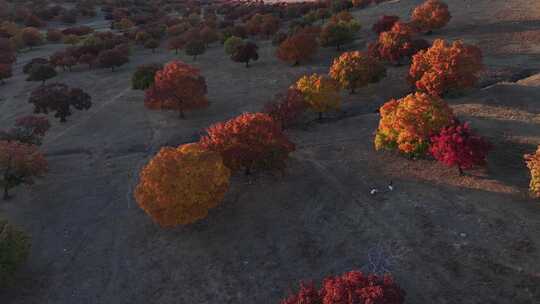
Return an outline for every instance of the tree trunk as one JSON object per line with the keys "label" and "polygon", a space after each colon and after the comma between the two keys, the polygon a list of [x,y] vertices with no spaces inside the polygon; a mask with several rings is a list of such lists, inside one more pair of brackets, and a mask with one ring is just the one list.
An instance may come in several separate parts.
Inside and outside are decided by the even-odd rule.
{"label": "tree trunk", "polygon": [[111,67],[111,71],[114,72],[114,67],[115,66]]}
{"label": "tree trunk", "polygon": [[464,175],[464,173],[461,167],[459,165],[458,167],[459,175],[462,176]]}
{"label": "tree trunk", "polygon": [[4,187],[3,201],[4,200],[8,200],[9,198],[8,187],[7,183]]}
{"label": "tree trunk", "polygon": [[249,61],[250,60],[246,61],[246,68],[249,68]]}
{"label": "tree trunk", "polygon": [[251,175],[251,169],[248,165],[245,169],[245,175],[247,176]]}
{"label": "tree trunk", "polygon": [[355,94],[355,89],[356,88],[352,87],[350,89],[350,94]]}

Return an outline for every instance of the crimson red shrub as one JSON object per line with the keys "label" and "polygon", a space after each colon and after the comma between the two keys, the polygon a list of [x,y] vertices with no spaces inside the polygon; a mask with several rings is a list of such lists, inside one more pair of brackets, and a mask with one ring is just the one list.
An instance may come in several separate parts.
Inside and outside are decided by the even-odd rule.
{"label": "crimson red shrub", "polygon": [[386,31],[390,31],[394,25],[400,18],[397,16],[389,15],[391,16],[385,15],[384,15],[372,26],[372,30],[377,34],[379,34]]}
{"label": "crimson red shrub", "polygon": [[442,129],[440,133],[431,137],[430,153],[439,161],[448,166],[456,166],[461,174],[463,174],[463,169],[470,169],[476,166],[480,166],[485,164],[487,155],[491,147],[491,145],[481,137],[472,132],[468,123],[463,124],[456,124]]}
{"label": "crimson red shrub", "polygon": [[356,271],[352,271],[339,276],[333,276],[326,278],[323,282],[323,286],[317,291],[313,285],[302,285],[298,293],[290,296],[281,302],[281,304],[399,304],[404,303],[405,293],[394,281],[390,275],[379,276],[371,274],[366,276],[362,272]]}
{"label": "crimson red shrub", "polygon": [[306,110],[306,105],[303,94],[298,89],[290,88],[285,95],[280,95],[276,96],[276,100],[267,103],[264,108],[263,112],[266,113],[274,119],[275,121],[280,123],[283,129],[288,128],[298,122],[301,116]]}

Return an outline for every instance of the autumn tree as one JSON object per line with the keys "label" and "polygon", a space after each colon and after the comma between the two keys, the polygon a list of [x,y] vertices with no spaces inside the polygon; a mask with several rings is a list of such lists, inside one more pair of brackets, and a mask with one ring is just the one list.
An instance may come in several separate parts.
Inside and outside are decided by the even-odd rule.
{"label": "autumn tree", "polygon": [[451,17],[447,4],[441,1],[437,0],[426,0],[425,2],[415,8],[412,13],[412,22],[416,24],[420,28],[425,31],[429,33],[433,30],[442,28],[450,21]]}
{"label": "autumn tree", "polygon": [[198,55],[199,55],[203,54],[206,50],[206,48],[205,43],[201,40],[193,40],[186,43],[185,47],[185,51],[186,55],[192,56],[194,61],[195,60],[196,60]]}
{"label": "autumn tree", "polygon": [[229,186],[230,170],[224,166],[221,154],[202,148],[199,144],[188,144],[177,148],[165,147],[160,150],[141,171],[139,182],[135,190],[135,198],[141,208],[156,222],[163,227],[172,227],[178,225],[190,224],[207,217],[209,210],[217,206],[222,200]]}
{"label": "autumn tree", "polygon": [[205,26],[199,31],[200,38],[207,48],[209,44],[216,42],[219,40],[219,36],[217,31],[214,29],[207,26]]}
{"label": "autumn tree", "polygon": [[318,113],[319,117],[321,121],[323,113],[333,110],[339,110],[341,105],[340,86],[338,82],[327,76],[316,74],[302,76],[295,84],[295,88],[303,94],[306,105],[314,111]]}
{"label": "autumn tree", "polygon": [[269,115],[274,121],[279,122],[283,129],[287,129],[297,123],[306,109],[306,103],[304,99],[304,95],[298,90],[294,88],[289,88],[285,94],[278,94],[273,101],[271,101],[265,104],[263,112]]}
{"label": "autumn tree", "polygon": [[79,63],[88,65],[88,68],[91,69],[96,64],[97,60],[98,57],[95,55],[91,53],[86,53],[82,55],[81,55],[78,60]]}
{"label": "autumn tree", "polygon": [[429,49],[419,52],[413,56],[413,61],[409,71],[409,81],[416,86],[417,90],[434,95],[442,96],[450,91],[457,91],[474,86],[478,81],[479,72],[483,69],[481,50],[474,46],[464,44],[460,41],[456,41],[449,45],[443,40],[437,38]]}
{"label": "autumn tree", "polygon": [[56,29],[48,29],[46,35],[46,37],[47,41],[55,43],[59,42],[63,40],[63,35],[61,31]]}
{"label": "autumn tree", "polygon": [[257,61],[259,57],[258,52],[258,47],[255,43],[251,42],[247,42],[247,43],[239,45],[236,49],[231,56],[231,59],[236,62],[237,62],[245,63],[246,69],[247,67],[248,69],[250,60]]}
{"label": "autumn tree", "polygon": [[41,145],[43,138],[50,127],[49,121],[46,117],[42,117],[31,115],[21,117],[17,118],[14,127],[13,127],[6,131],[0,131],[0,141],[16,141],[24,143],[37,145]]}
{"label": "autumn tree", "polygon": [[186,43],[184,39],[180,36],[175,36],[177,37],[171,37],[168,41],[168,49],[171,50],[175,50],[175,53],[178,54],[178,50],[184,48],[184,47]]}
{"label": "autumn tree", "polygon": [[154,39],[149,39],[144,43],[144,47],[147,49],[151,49],[153,54],[154,52],[155,54],[155,49],[157,49],[159,47],[160,43],[158,40]]}
{"label": "autumn tree", "polygon": [[26,27],[28,28],[24,28],[21,32],[21,37],[23,44],[31,49],[36,46],[43,44],[43,40],[39,30],[33,27]]}
{"label": "autumn tree", "polygon": [[184,118],[184,112],[188,110],[200,109],[208,106],[208,101],[206,97],[207,90],[205,78],[201,76],[199,70],[181,61],[172,61],[165,65],[163,69],[156,72],[153,85],[145,92],[145,106],[150,109],[163,109],[178,110],[180,118]]}
{"label": "autumn tree", "polygon": [[372,31],[376,33],[377,34],[379,34],[383,32],[390,31],[396,22],[398,22],[400,18],[398,16],[390,15],[384,15],[379,18],[379,19],[372,27]]}
{"label": "autumn tree", "polygon": [[524,157],[527,166],[530,172],[530,176],[531,176],[529,185],[529,189],[532,195],[536,197],[540,197],[540,146],[538,146],[537,151],[532,154],[525,154]]}
{"label": "autumn tree", "polygon": [[224,160],[225,165],[233,171],[244,169],[247,175],[254,169],[283,169],[285,166],[285,162],[291,152],[295,150],[294,144],[290,142],[282,130],[280,124],[273,120],[269,115],[261,113],[244,113],[224,123],[218,123],[213,125],[207,129],[207,135],[202,138],[200,142],[202,146],[210,150],[220,153]]}
{"label": "autumn tree", "polygon": [[59,83],[54,83],[39,87],[31,93],[29,100],[34,106],[34,113],[38,114],[41,113],[48,114],[49,110],[55,112],[55,117],[59,118],[61,122],[66,122],[66,117],[71,115],[72,108],[79,110],[86,110],[90,108],[92,104],[90,95],[78,88],[69,88],[67,85]]}
{"label": "autumn tree", "polygon": [[379,60],[362,52],[356,51],[342,53],[342,55],[334,60],[329,72],[330,77],[339,82],[342,88],[349,89],[352,95],[357,88],[367,86],[368,84],[377,82],[386,76],[386,69],[379,61]]}
{"label": "autumn tree", "polygon": [[454,121],[454,116],[448,104],[438,97],[432,96],[422,93],[414,93],[398,100],[392,99],[384,104],[380,109],[380,120],[375,139],[375,146],[376,150],[384,149],[393,150],[397,150],[405,154],[412,156],[424,156],[428,151],[431,135],[439,133],[442,129],[451,125]]}
{"label": "autumn tree", "polygon": [[331,276],[324,279],[322,286],[318,291],[313,284],[301,284],[299,291],[283,300],[280,304],[357,304],[403,304],[405,301],[405,293],[394,280],[390,274],[386,274],[382,276],[371,274],[366,275],[358,271],[352,271],[338,276]]}
{"label": "autumn tree", "polygon": [[12,45],[8,38],[0,38],[0,64],[9,64],[9,65],[13,64],[16,60],[15,50]]}
{"label": "autumn tree", "polygon": [[36,145],[22,143],[15,141],[0,141],[0,185],[3,189],[3,197],[6,201],[9,197],[9,190],[22,184],[33,184],[34,178],[39,177],[46,173],[47,169],[47,163],[44,157],[39,151]]}
{"label": "autumn tree", "polygon": [[338,52],[344,44],[348,44],[354,40],[354,35],[360,28],[358,22],[352,19],[349,21],[340,20],[338,21],[332,21],[323,27],[320,36],[321,46],[335,46]]}
{"label": "autumn tree", "polygon": [[155,74],[164,67],[160,64],[153,63],[155,64],[147,64],[138,66],[131,79],[132,87],[135,90],[145,90],[149,88],[154,84]]}
{"label": "autumn tree", "polygon": [[229,55],[234,55],[232,54],[236,51],[237,47],[244,44],[243,40],[241,38],[234,36],[230,36],[224,43],[224,45],[225,53]]}
{"label": "autumn tree", "polygon": [[462,124],[457,123],[442,129],[439,134],[436,134],[431,137],[431,142],[429,150],[433,157],[444,164],[450,167],[457,167],[461,176],[464,170],[471,169],[476,166],[481,166],[485,165],[488,152],[490,148],[490,144],[481,137],[473,133],[468,123]]}
{"label": "autumn tree", "polygon": [[280,45],[277,50],[276,54],[277,58],[283,61],[293,65],[298,65],[302,61],[309,60],[317,51],[318,43],[314,36],[312,35],[300,33],[301,34],[296,34],[284,40]]}
{"label": "autumn tree", "polygon": [[390,31],[382,32],[379,36],[378,41],[369,45],[368,48],[368,53],[372,56],[397,65],[402,64],[404,59],[408,59],[419,51],[429,47],[429,43],[422,39],[414,39],[413,36],[414,32],[411,26],[397,21]]}
{"label": "autumn tree", "polygon": [[4,289],[13,285],[14,281],[14,277],[16,273],[28,257],[30,250],[30,238],[24,233],[6,221],[7,220],[0,219],[0,288]]}
{"label": "autumn tree", "polygon": [[5,79],[12,77],[12,64],[6,64],[0,63],[0,84],[5,84]]}
{"label": "autumn tree", "polygon": [[119,50],[115,49],[110,49],[112,50],[106,50],[104,51],[99,54],[98,61],[102,67],[109,68],[111,68],[111,71],[114,71],[115,67],[119,67],[129,62],[129,57],[124,53]]}
{"label": "autumn tree", "polygon": [[31,69],[28,78],[25,80],[30,81],[41,81],[43,86],[45,83],[45,81],[56,76],[57,74],[56,70],[51,65],[47,64],[36,64],[38,65],[33,65]]}

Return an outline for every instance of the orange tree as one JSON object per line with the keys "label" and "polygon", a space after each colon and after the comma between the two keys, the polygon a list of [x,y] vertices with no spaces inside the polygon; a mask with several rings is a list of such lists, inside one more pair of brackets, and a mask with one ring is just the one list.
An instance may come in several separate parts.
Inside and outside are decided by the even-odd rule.
{"label": "orange tree", "polygon": [[301,61],[308,60],[317,52],[318,43],[314,36],[309,34],[299,33],[286,39],[281,43],[276,52],[276,56],[281,60],[290,64],[294,65],[298,65]]}
{"label": "orange tree", "polygon": [[210,209],[216,207],[222,200],[228,188],[230,175],[230,170],[224,166],[222,158],[218,153],[206,150],[197,144],[188,144],[177,148],[167,147],[162,148],[158,153],[140,172],[140,179],[135,191],[135,198],[141,208],[156,222],[163,227],[171,227],[182,224],[189,224],[206,217]]}
{"label": "orange tree", "polygon": [[397,21],[393,26],[391,30],[380,33],[379,37],[377,42],[368,44],[368,53],[372,56],[392,63],[393,64],[401,64],[404,58],[409,58],[420,50],[429,47],[429,43],[422,39],[412,39],[415,32],[414,28],[407,24]]}
{"label": "orange tree", "polygon": [[531,179],[530,181],[529,188],[532,194],[536,197],[540,197],[540,146],[538,146],[537,151],[532,154],[528,154],[524,155],[525,160],[528,168],[530,172]]}
{"label": "orange tree", "polygon": [[415,93],[398,100],[393,99],[385,103],[380,109],[381,116],[375,139],[375,148],[378,150],[382,149],[397,150],[405,154],[412,156],[424,156],[428,150],[430,140],[430,136],[439,133],[443,128],[452,124],[454,120],[452,111],[446,102],[437,97],[422,93]]}
{"label": "orange tree", "polygon": [[3,196],[4,200],[9,199],[9,190],[21,184],[33,184],[34,177],[39,177],[46,173],[47,169],[47,163],[42,153],[39,152],[37,146],[29,144],[22,143],[15,141],[0,141],[0,172],[3,172],[0,176],[0,185],[3,189]]}
{"label": "orange tree", "polygon": [[285,165],[285,161],[290,153],[295,150],[295,146],[286,136],[283,132],[280,124],[272,119],[269,115],[261,113],[244,113],[224,123],[218,123],[213,125],[207,129],[207,135],[203,137],[200,141],[203,147],[221,154],[227,167],[234,171],[245,169],[246,175],[250,173],[252,169],[262,168],[263,169],[282,169]]}
{"label": "orange tree", "polygon": [[145,106],[150,109],[163,109],[178,110],[180,118],[184,118],[184,111],[207,107],[208,103],[206,96],[207,89],[204,77],[200,75],[199,70],[181,61],[175,60],[165,65],[163,69],[156,72],[154,80],[154,85],[145,91]]}
{"label": "orange tree", "polygon": [[342,88],[349,89],[352,95],[355,91],[355,89],[368,85],[368,84],[377,82],[386,76],[386,69],[376,58],[369,56],[365,53],[357,51],[346,52],[334,60],[329,72],[330,77],[339,82]]}
{"label": "orange tree", "polygon": [[415,8],[412,13],[412,20],[414,24],[424,31],[430,32],[435,29],[439,29],[443,27],[448,23],[451,18],[448,8],[447,4],[441,1],[437,0],[426,0],[425,2]]}
{"label": "orange tree", "polygon": [[295,87],[298,90],[304,95],[304,99],[307,106],[319,114],[319,120],[322,119],[322,114],[331,110],[339,110],[341,103],[341,97],[339,93],[340,87],[339,83],[328,76],[316,74],[306,75],[302,77],[296,82]]}
{"label": "orange tree", "polygon": [[463,44],[461,41],[456,41],[449,45],[443,40],[437,39],[429,49],[419,52],[413,56],[413,61],[409,71],[409,81],[416,86],[417,90],[431,94],[441,96],[450,91],[460,90],[465,88],[474,86],[478,81],[478,73],[483,69],[482,60],[482,53],[478,47]]}

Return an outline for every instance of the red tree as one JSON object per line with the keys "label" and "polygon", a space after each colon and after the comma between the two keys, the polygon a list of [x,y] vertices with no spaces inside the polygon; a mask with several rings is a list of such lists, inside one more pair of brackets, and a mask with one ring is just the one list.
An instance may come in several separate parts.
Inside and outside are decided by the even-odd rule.
{"label": "red tree", "polygon": [[288,38],[280,44],[279,48],[277,49],[276,56],[281,60],[294,65],[298,65],[301,61],[310,59],[317,51],[318,45],[316,38],[312,35],[300,33],[292,36]]}
{"label": "red tree", "polygon": [[0,84],[4,84],[5,83],[4,79],[6,79],[12,77],[12,65],[10,64],[4,64],[0,63]]}
{"label": "red tree", "polygon": [[437,135],[431,136],[431,144],[429,149],[434,158],[448,166],[456,166],[461,176],[463,173],[463,169],[470,169],[476,166],[480,166],[486,164],[486,157],[491,145],[481,137],[474,134],[471,130],[468,123],[463,124],[456,124],[445,128]]}
{"label": "red tree", "polygon": [[207,129],[208,135],[201,139],[202,146],[214,151],[219,152],[223,157],[225,165],[235,172],[243,167],[248,175],[254,168],[284,168],[286,159],[291,152],[295,150],[294,144],[290,142],[283,132],[280,124],[274,121],[269,115],[261,113],[245,113],[226,122],[213,125]]}
{"label": "red tree", "polygon": [[391,16],[385,15],[384,15],[372,26],[372,30],[377,34],[381,34],[379,33],[391,30],[394,25],[400,18],[397,16],[389,15]]}
{"label": "red tree", "polygon": [[390,275],[379,276],[371,274],[366,276],[362,272],[352,271],[339,276],[329,277],[324,280],[322,288],[318,292],[313,285],[301,285],[300,291],[296,294],[290,296],[281,302],[281,304],[399,304],[404,303],[405,293],[394,281]]}
{"label": "red tree", "polygon": [[25,46],[29,47],[31,49],[35,46],[41,45],[42,41],[42,37],[38,29],[37,29],[33,27],[27,27],[22,30],[21,34],[21,38]]}
{"label": "red tree", "polygon": [[145,107],[152,109],[167,109],[178,110],[180,118],[184,118],[184,111],[189,110],[207,107],[208,103],[206,96],[207,90],[205,78],[201,76],[199,70],[181,61],[176,60],[168,63],[162,70],[156,72],[154,80],[154,85],[145,91]]}
{"label": "red tree", "polygon": [[98,60],[101,65],[102,66],[106,68],[110,68],[113,72],[115,68],[123,65],[128,62],[129,62],[129,58],[125,53],[121,51],[116,49],[111,49],[113,50],[108,50],[104,51],[99,54]]}
{"label": "red tree", "polygon": [[270,102],[266,104],[263,111],[273,118],[277,122],[279,122],[284,129],[288,128],[296,123],[300,119],[301,115],[305,112],[307,108],[306,104],[304,100],[304,95],[296,89],[292,88],[287,90],[287,93],[284,95],[280,95],[276,96],[275,100]]}
{"label": "red tree", "polygon": [[257,51],[258,47],[255,43],[251,42],[246,42],[248,43],[238,45],[235,50],[231,56],[231,59],[236,62],[240,62],[245,63],[247,69],[249,66],[249,61],[251,60],[255,61],[258,60],[259,56]]}

